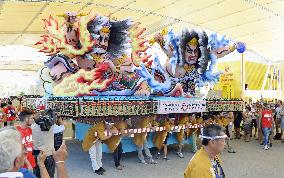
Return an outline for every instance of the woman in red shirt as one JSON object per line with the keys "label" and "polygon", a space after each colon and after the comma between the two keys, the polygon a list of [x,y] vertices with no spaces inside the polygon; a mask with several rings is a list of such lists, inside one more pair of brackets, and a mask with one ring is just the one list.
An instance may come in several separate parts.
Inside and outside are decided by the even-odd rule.
{"label": "woman in red shirt", "polygon": [[21,133],[22,137],[22,143],[24,147],[26,154],[26,159],[25,163],[24,168],[33,169],[36,165],[36,163],[32,153],[33,153],[33,147],[32,136],[32,132],[31,125],[33,124],[34,120],[33,116],[33,112],[29,110],[25,110],[27,111],[23,111],[19,114],[19,118],[21,122],[22,123],[18,126],[16,126],[17,130]]}

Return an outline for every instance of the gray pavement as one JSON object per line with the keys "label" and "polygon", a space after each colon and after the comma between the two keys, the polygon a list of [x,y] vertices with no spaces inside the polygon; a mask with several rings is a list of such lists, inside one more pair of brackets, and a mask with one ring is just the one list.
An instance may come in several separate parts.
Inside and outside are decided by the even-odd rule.
{"label": "gray pavement", "polygon": [[[69,156],[66,163],[70,178],[89,178],[93,177],[112,178],[176,178],[183,177],[183,172],[189,161],[193,155],[188,146],[184,150],[184,154],[185,158],[181,159],[175,155],[176,150],[176,146],[171,146],[169,155],[170,161],[158,160],[158,165],[144,165],[139,163],[135,153],[128,153],[123,155],[122,162],[125,166],[124,170],[119,171],[114,168],[112,154],[103,154],[103,165],[107,172],[102,176],[93,173],[88,155],[88,153],[82,151],[80,142],[73,140],[68,140],[67,144],[69,152]],[[254,140],[246,144],[243,140],[233,140],[232,143],[237,152],[236,154],[230,154],[225,151],[222,155],[224,170],[227,178],[284,178],[284,144],[276,140],[271,149],[267,151],[263,150],[261,146]]]}

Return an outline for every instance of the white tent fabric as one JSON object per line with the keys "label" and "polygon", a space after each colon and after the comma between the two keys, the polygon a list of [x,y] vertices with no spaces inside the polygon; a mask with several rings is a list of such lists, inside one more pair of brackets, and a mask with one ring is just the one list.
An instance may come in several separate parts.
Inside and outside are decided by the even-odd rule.
{"label": "white tent fabric", "polygon": [[[244,54],[243,52],[244,58],[244,60],[248,61],[253,62],[259,63],[266,64],[270,63],[270,61],[268,61],[264,58],[258,54],[250,50],[247,50]],[[220,59],[218,59],[218,62],[225,62],[234,61],[238,61],[242,59],[242,54],[241,54],[236,51],[233,52],[227,55]]]}
{"label": "white tent fabric", "polygon": [[37,83],[38,79],[37,72],[39,68],[43,65],[43,61],[47,59],[47,56],[44,54],[37,51],[39,50],[34,48],[18,45],[6,45],[4,46],[0,46],[0,97],[6,97],[12,95],[17,95],[21,92],[24,92],[26,94],[37,94],[40,92],[40,88]]}
{"label": "white tent fabric", "polygon": [[46,59],[48,58],[44,53],[38,52],[38,49],[26,46],[20,45],[3,45],[5,46],[0,46],[0,61],[9,61],[13,60],[22,61],[27,61],[42,62]]}
{"label": "white tent fabric", "polygon": [[130,17],[134,22],[141,22],[141,26],[146,27],[145,35],[150,36],[159,31],[165,27],[172,27],[176,32],[180,31],[182,27],[191,28],[207,29],[221,34],[226,35],[236,41],[242,41],[247,44],[247,48],[255,52],[267,60],[273,62],[284,61],[284,54],[282,49],[284,38],[284,0],[157,0],[153,1],[149,0],[70,0],[49,0],[45,1],[35,0],[26,1],[14,0],[15,1],[2,0],[0,3],[0,45],[16,44],[32,46],[38,41],[40,36],[45,33],[42,20],[52,15],[58,20],[59,24],[63,24],[63,18],[56,17],[57,14],[61,14],[67,11],[80,12],[89,13],[91,10],[104,15],[110,15],[118,19],[122,19]]}

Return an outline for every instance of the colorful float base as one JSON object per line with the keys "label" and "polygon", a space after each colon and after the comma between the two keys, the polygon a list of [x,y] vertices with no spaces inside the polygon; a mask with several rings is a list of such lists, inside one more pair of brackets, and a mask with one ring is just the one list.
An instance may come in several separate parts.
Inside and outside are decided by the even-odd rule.
{"label": "colorful float base", "polygon": [[207,100],[198,98],[166,97],[145,97],[123,96],[108,96],[102,97],[60,97],[38,98],[23,98],[23,106],[26,107],[40,110],[49,108],[54,109],[58,116],[61,117],[75,120],[83,123],[92,124],[92,122],[97,121],[99,117],[114,116],[139,116],[153,114],[170,114],[177,113],[181,114],[190,113],[197,113],[221,111],[223,112],[234,111],[243,111],[244,106],[244,102],[240,100],[229,100],[223,99]]}
{"label": "colorful float base", "polygon": [[[175,113],[185,114],[186,113],[195,113],[221,111],[242,111],[244,105],[243,101],[237,100],[232,101],[224,100],[204,100],[196,98],[192,98],[160,97],[133,97],[118,96],[114,97],[80,97],[64,98],[60,97],[44,98],[25,98],[23,104],[26,107],[36,107],[33,109],[41,109],[39,110],[50,108],[55,110],[58,116],[67,119],[71,119],[75,120],[75,136],[79,141],[83,140],[89,128],[96,123],[111,118],[112,122],[118,122],[126,116],[133,118],[140,116],[138,120],[150,114],[159,115]],[[123,151],[126,152],[131,152],[136,151],[136,147],[131,137],[125,137],[122,139]],[[148,131],[149,134],[148,139],[148,144],[149,148],[154,147],[152,140],[155,131]],[[169,137],[167,142],[169,145],[178,143],[173,132]],[[192,144],[192,136],[184,140],[184,144]],[[105,144],[103,147],[103,152],[110,152]],[[192,125],[183,125],[187,128],[197,127]]]}
{"label": "colorful float base", "polygon": [[[77,122],[75,124],[75,138],[81,141],[84,139],[85,135],[90,127],[91,127],[91,125],[83,123]],[[122,140],[123,153],[133,152],[137,150],[137,148],[135,144],[133,142],[133,138],[131,137],[124,137]],[[167,142],[168,145],[177,144],[178,144],[178,141],[176,140],[175,133],[171,134],[170,134],[168,139]],[[155,147],[152,141],[153,140],[154,132],[151,132],[148,136],[148,147],[151,148]],[[192,144],[192,141],[193,137],[189,137],[182,142],[185,144]],[[109,150],[106,144],[103,144],[103,152],[105,153],[109,153]]]}

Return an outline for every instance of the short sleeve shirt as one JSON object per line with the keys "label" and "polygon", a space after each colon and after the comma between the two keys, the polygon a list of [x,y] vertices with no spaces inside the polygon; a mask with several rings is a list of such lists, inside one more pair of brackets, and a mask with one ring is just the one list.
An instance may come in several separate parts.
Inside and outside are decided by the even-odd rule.
{"label": "short sleeve shirt", "polygon": [[7,121],[14,121],[16,119],[15,114],[16,113],[15,108],[11,106],[8,106],[3,108],[3,112],[7,115]]}
{"label": "short sleeve shirt", "polygon": [[[22,144],[23,144],[25,149],[27,153],[27,159],[30,163],[33,168],[36,166],[35,160],[33,154],[32,155],[33,151],[33,147],[32,134],[32,129],[30,128],[23,128],[20,126],[16,126],[17,130],[21,133],[22,137]],[[26,164],[25,166],[24,164],[24,168],[27,168]]]}

